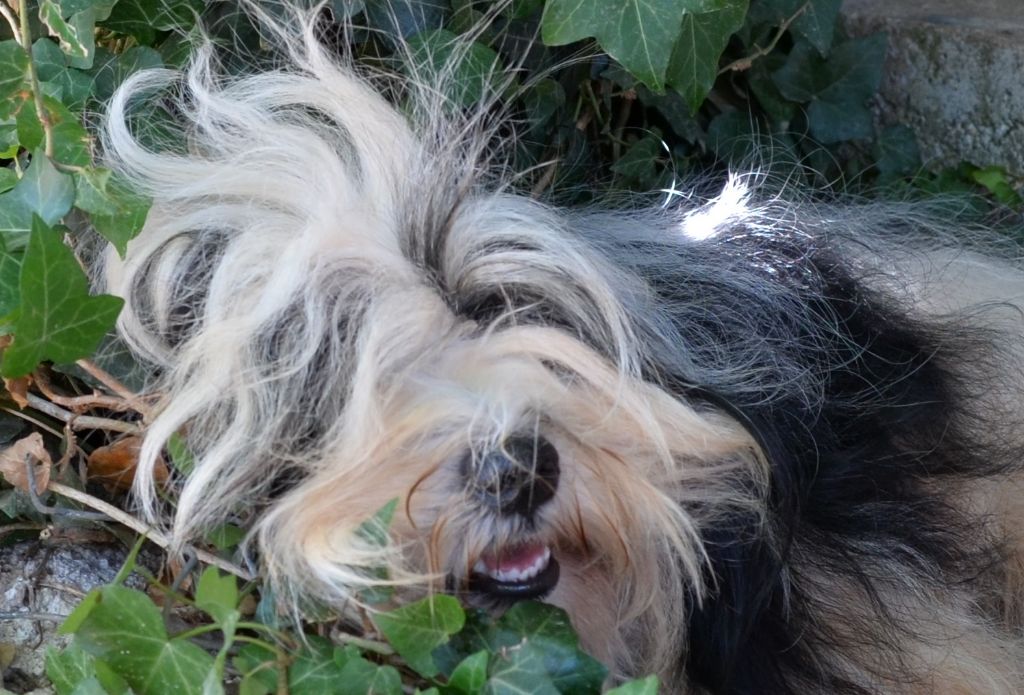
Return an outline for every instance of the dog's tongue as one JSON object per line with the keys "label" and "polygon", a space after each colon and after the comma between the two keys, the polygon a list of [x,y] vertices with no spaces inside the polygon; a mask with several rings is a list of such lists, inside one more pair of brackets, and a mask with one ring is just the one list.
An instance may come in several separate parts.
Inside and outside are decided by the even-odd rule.
{"label": "dog's tongue", "polygon": [[538,543],[533,543],[504,548],[494,552],[486,552],[480,557],[489,574],[506,573],[515,571],[522,572],[537,568],[543,564],[547,550],[545,545]]}

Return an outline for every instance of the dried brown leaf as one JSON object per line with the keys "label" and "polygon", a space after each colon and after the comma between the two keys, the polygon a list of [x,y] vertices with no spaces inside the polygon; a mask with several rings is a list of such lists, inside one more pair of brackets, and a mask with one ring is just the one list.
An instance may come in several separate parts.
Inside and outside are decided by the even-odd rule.
{"label": "dried brown leaf", "polygon": [[[106,446],[95,449],[88,457],[89,479],[98,482],[112,489],[126,491],[131,489],[137,468],[142,441],[142,437],[128,436]],[[168,470],[163,460],[157,460],[154,470],[154,479],[159,484],[165,483],[168,477]]]}
{"label": "dried brown leaf", "polygon": [[23,409],[28,406],[28,389],[31,383],[31,378],[27,376],[15,378],[4,378],[3,382],[6,389],[12,398],[19,407]]}
{"label": "dried brown leaf", "polygon": [[0,452],[0,474],[12,485],[24,491],[29,491],[29,479],[26,470],[26,462],[33,466],[37,493],[42,493],[47,487],[49,483],[52,460],[43,443],[42,436],[37,432],[33,432]]}

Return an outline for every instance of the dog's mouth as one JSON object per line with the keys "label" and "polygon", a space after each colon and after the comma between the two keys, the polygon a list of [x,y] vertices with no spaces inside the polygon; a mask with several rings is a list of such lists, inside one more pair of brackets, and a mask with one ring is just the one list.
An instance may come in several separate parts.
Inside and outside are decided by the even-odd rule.
{"label": "dog's mouth", "polygon": [[469,578],[469,590],[494,599],[510,601],[542,598],[553,590],[558,581],[560,570],[557,560],[553,557],[549,546],[538,542],[531,542],[508,547],[497,548],[484,552],[475,564]]}

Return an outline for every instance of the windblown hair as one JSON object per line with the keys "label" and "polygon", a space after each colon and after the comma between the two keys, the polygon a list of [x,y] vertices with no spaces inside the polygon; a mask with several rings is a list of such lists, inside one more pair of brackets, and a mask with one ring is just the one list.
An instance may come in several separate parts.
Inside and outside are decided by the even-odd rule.
{"label": "windblown hair", "polygon": [[[416,591],[450,591],[496,610],[523,595],[565,607],[588,647],[620,677],[658,672],[672,691],[721,693],[1018,692],[1024,685],[1015,599],[1019,593],[1020,317],[1024,280],[1013,262],[951,245],[906,207],[810,205],[758,193],[756,175],[735,175],[711,201],[675,199],[649,209],[563,210],[515,193],[514,173],[501,166],[500,88],[475,109],[460,109],[447,98],[444,70],[398,81],[327,52],[311,14],[269,26],[289,52],[274,71],[231,77],[219,70],[213,46],[199,45],[185,71],[147,70],[127,79],[109,105],[103,138],[106,162],[154,200],[147,224],[122,260],[110,251],[101,269],[106,289],[127,298],[119,334],[153,370],[152,391],[161,395],[142,450],[136,491],[141,509],[183,543],[228,518],[247,514],[266,574],[286,596],[344,604],[382,581]],[[184,433],[195,461],[168,520],[157,494],[152,468],[169,439]],[[176,120],[184,147],[146,145],[136,126],[157,104]],[[394,497],[401,501],[386,547],[371,544],[358,527]]]}

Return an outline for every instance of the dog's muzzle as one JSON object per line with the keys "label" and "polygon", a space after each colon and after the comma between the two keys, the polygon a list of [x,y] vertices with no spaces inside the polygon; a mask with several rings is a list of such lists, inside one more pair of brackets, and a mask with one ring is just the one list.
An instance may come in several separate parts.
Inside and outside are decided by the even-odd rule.
{"label": "dog's muzzle", "polygon": [[[463,466],[468,491],[483,507],[502,517],[516,517],[532,525],[539,510],[555,496],[560,475],[558,451],[550,442],[539,436],[514,436],[506,440],[501,447],[485,453],[474,461],[467,459]],[[517,600],[541,598],[553,589],[559,578],[559,565],[546,544],[532,540],[493,548],[483,553],[474,566],[468,583],[471,590],[497,600]]]}
{"label": "dog's muzzle", "polygon": [[559,479],[559,456],[554,446],[543,437],[511,437],[500,448],[483,454],[475,465],[466,465],[463,471],[472,494],[487,508],[501,515],[518,515],[525,518],[532,518],[538,509],[554,497]]}

